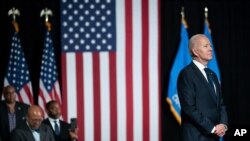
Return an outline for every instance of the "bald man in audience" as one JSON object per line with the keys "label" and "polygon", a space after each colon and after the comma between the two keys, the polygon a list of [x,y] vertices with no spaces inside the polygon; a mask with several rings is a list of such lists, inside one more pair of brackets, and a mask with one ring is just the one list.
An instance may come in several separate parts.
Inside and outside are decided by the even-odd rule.
{"label": "bald man in audience", "polygon": [[20,126],[16,127],[17,128],[13,130],[11,134],[11,141],[55,141],[54,138],[53,133],[50,127],[44,124],[42,124],[43,118],[41,107],[34,105],[28,109],[27,119],[25,123]]}

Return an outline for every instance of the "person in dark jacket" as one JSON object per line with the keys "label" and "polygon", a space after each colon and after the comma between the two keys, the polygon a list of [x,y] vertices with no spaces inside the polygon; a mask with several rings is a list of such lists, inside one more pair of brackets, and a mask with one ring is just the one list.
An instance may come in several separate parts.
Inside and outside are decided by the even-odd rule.
{"label": "person in dark jacket", "polygon": [[0,137],[2,140],[3,141],[9,141],[10,139],[10,132],[17,126],[21,123],[25,121],[25,118],[27,114],[27,111],[29,107],[27,104],[16,101],[16,91],[14,86],[10,85],[9,85],[5,87],[4,86],[3,93],[4,99],[0,104]]}
{"label": "person in dark jacket", "polygon": [[189,44],[189,48],[191,55],[193,59],[191,63],[182,69],[179,75],[177,85],[178,95],[180,100],[181,108],[181,119],[182,117],[181,129],[182,141],[219,141],[219,138],[224,136],[227,130],[228,120],[226,109],[223,100],[219,81],[215,73],[207,67],[208,62],[212,59],[212,51],[211,44],[209,40],[204,34],[198,34],[193,36],[190,40]]}
{"label": "person in dark jacket", "polygon": [[42,122],[45,124],[49,125],[53,131],[54,135],[56,141],[73,141],[77,140],[77,133],[78,129],[71,129],[71,125],[66,122],[62,120],[60,120],[61,114],[61,108],[60,104],[56,101],[54,100],[50,100],[46,105],[46,110],[48,117]]}
{"label": "person in dark jacket", "polygon": [[8,141],[55,141],[54,138],[53,133],[49,126],[42,124],[43,119],[43,115],[42,110],[39,106],[33,105],[28,109],[27,119],[26,122],[24,122],[15,128],[11,133],[11,139]]}

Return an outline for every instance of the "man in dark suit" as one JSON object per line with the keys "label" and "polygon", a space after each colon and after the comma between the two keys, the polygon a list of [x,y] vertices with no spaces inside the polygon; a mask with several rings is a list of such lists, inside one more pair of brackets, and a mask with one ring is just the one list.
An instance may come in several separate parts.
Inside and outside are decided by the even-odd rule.
{"label": "man in dark suit", "polygon": [[43,124],[42,125],[43,117],[41,107],[34,105],[28,109],[27,120],[27,121],[22,124],[21,124],[14,129],[11,133],[11,140],[9,141],[55,141],[54,138],[52,131],[47,125]]}
{"label": "man in dark suit", "polygon": [[61,114],[61,108],[60,104],[56,101],[54,100],[50,100],[46,105],[46,111],[48,115],[48,118],[43,121],[43,123],[49,125],[53,131],[54,135],[56,141],[72,141],[77,140],[77,129],[71,129],[71,125],[66,122],[62,120],[60,120]]}
{"label": "man in dark suit", "polygon": [[3,93],[5,100],[1,101],[0,106],[0,135],[2,139],[2,141],[9,141],[10,137],[10,132],[17,126],[21,123],[25,121],[25,118],[27,114],[27,111],[29,107],[29,105],[19,102],[16,101],[16,92],[14,86],[9,85],[5,87],[4,86]]}
{"label": "man in dark suit", "polygon": [[219,140],[219,137],[223,137],[227,129],[227,115],[225,106],[223,102],[220,86],[218,79],[215,73],[211,69],[206,72],[208,63],[212,58],[212,51],[211,44],[209,40],[205,35],[201,34],[197,34],[192,37],[189,42],[189,47],[191,55],[193,60],[190,64],[183,68],[179,75],[177,84],[178,94],[181,106],[181,119],[182,117],[181,129],[182,141],[215,141]]}

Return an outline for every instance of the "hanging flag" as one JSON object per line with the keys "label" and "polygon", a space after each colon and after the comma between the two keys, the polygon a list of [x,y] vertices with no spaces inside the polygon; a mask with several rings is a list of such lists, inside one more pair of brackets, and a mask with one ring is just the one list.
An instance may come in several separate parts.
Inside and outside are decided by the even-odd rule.
{"label": "hanging flag", "polygon": [[73,117],[77,117],[80,141],[160,141],[160,105],[159,74],[160,70],[159,53],[159,4],[159,0],[95,0],[75,1],[61,0],[61,17],[62,73],[62,77],[63,109],[64,116],[68,120]]}
{"label": "hanging flag", "polygon": [[29,71],[28,68],[24,54],[23,49],[22,51],[21,42],[18,33],[18,26],[17,22],[14,21],[13,24],[15,28],[15,31],[12,37],[11,44],[10,55],[8,65],[7,72],[4,79],[4,86],[11,85],[12,85],[15,87],[17,95],[17,101],[23,102],[27,104],[33,104],[33,95],[32,88]]}
{"label": "hanging flag", "polygon": [[204,33],[208,38],[210,40],[211,46],[213,50],[212,53],[213,58],[210,62],[209,60],[208,67],[213,70],[216,74],[220,82],[221,79],[220,74],[220,73],[216,57],[215,49],[213,43],[210,30],[209,28],[209,24],[208,19],[205,19],[204,29]]}
{"label": "hanging flag", "polygon": [[[207,36],[210,41],[212,49],[212,56],[213,56],[212,60],[209,61],[208,66],[209,68],[213,70],[216,74],[218,78],[219,81],[221,81],[220,73],[216,57],[215,49],[213,43],[211,35],[211,31],[209,27],[209,22],[207,18],[205,18],[204,29],[204,34]],[[221,136],[220,141],[222,141],[225,139],[222,137]]]}
{"label": "hanging flag", "polygon": [[178,123],[181,123],[181,119],[180,114],[181,108],[177,91],[177,79],[180,71],[187,65],[192,61],[192,59],[189,52],[188,44],[189,40],[187,30],[187,25],[185,20],[183,17],[181,25],[180,41],[178,50],[170,72],[170,76],[168,90],[167,97],[167,101],[170,105],[170,109],[176,119],[177,119]]}
{"label": "hanging flag", "polygon": [[[41,67],[39,83],[39,88],[38,103],[40,107],[44,110],[45,110],[45,106],[48,101],[53,100],[57,100],[61,105],[61,95],[59,83],[55,57],[54,49],[50,31],[50,29],[49,27],[45,35],[44,45],[42,59],[41,63]],[[46,112],[44,112],[46,118]]]}

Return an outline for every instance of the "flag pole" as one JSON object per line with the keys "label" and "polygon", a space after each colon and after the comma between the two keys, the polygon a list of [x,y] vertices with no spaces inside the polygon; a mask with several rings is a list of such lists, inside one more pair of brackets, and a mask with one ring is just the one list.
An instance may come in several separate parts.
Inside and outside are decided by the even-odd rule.
{"label": "flag pole", "polygon": [[16,100],[25,103],[30,104],[34,104],[33,94],[31,82],[29,74],[29,70],[26,61],[21,45],[21,41],[18,34],[19,30],[18,24],[16,20],[17,16],[20,16],[20,11],[14,7],[8,11],[8,16],[12,16],[12,23],[14,27],[15,32],[14,32],[12,37],[11,38],[10,51],[10,55],[7,70],[6,75],[4,79],[4,86],[10,85],[14,86],[16,90],[17,96]]}
{"label": "flag pole", "polygon": [[204,11],[205,21],[208,27],[209,32],[211,33],[210,27],[209,27],[208,14],[208,8],[206,7],[205,6]]}
{"label": "flag pole", "polygon": [[[212,64],[210,67],[212,66],[213,71],[215,71],[215,73],[216,73],[219,80],[220,82],[220,77],[219,68],[218,66],[216,57],[215,52],[213,47],[212,45],[213,50],[213,55],[215,59],[214,59],[211,61],[209,62],[213,62],[213,66]],[[205,24],[207,24],[207,29],[209,33],[207,33],[208,38],[210,39],[211,43],[212,44],[211,30],[209,26],[208,15],[208,9],[205,5],[204,12],[205,20]],[[220,137],[220,141],[223,141],[224,140],[223,137]]]}
{"label": "flag pole", "polygon": [[188,25],[185,19],[184,8],[185,7],[182,7],[181,16],[181,20],[183,24],[185,27],[186,28],[188,28]]}
{"label": "flag pole", "polygon": [[[170,72],[170,76],[168,90],[168,95],[166,99],[167,103],[170,105],[170,110],[179,124],[181,124],[180,109],[179,99],[177,93],[177,78],[179,73],[181,69],[189,63],[190,63],[189,60],[191,60],[191,56],[188,53],[188,51],[186,47],[188,46],[188,39],[187,30],[186,30],[188,26],[186,21],[185,18],[184,12],[184,8],[183,6],[180,15],[181,13],[181,26],[180,37],[180,41],[177,53],[172,68]],[[181,67],[179,67],[178,63],[179,63],[181,62],[183,66]],[[182,61],[185,60],[184,62]],[[190,59],[187,59],[188,58]]]}
{"label": "flag pole", "polygon": [[8,11],[8,16],[12,16],[13,22],[12,20],[13,27],[14,25],[15,32],[17,32],[18,34],[19,30],[18,23],[16,21],[16,17],[19,16],[20,16],[20,11],[14,7]]}
{"label": "flag pole", "polygon": [[204,9],[205,12],[204,13],[206,20],[208,17],[208,8],[206,6]]}
{"label": "flag pole", "polygon": [[[54,48],[52,39],[51,34],[51,22],[49,22],[49,16],[52,16],[53,14],[51,10],[47,8],[44,8],[40,13],[40,17],[44,17],[45,19],[46,32],[45,34],[43,52],[42,57],[40,74],[39,83],[39,88],[40,90],[38,96],[38,103],[41,108],[42,108],[46,118],[47,116],[45,110],[45,106],[47,102],[51,100],[55,100],[59,102],[61,106],[62,101],[61,98],[60,86],[59,84],[58,77],[56,63]],[[53,82],[51,83],[47,83],[48,81]],[[48,75],[44,75],[44,74],[48,74]],[[49,74],[50,77],[48,77]]]}
{"label": "flag pole", "polygon": [[40,15],[40,17],[43,17],[44,15],[45,19],[45,26],[46,26],[48,31],[51,31],[51,23],[49,21],[49,16],[51,16],[52,18],[53,14],[52,10],[51,10],[47,8],[43,8],[45,9],[41,10]]}

